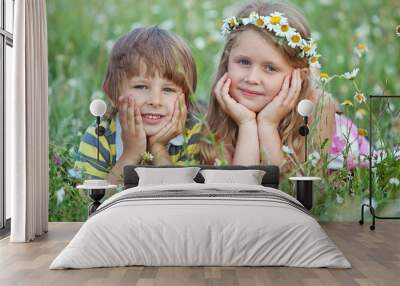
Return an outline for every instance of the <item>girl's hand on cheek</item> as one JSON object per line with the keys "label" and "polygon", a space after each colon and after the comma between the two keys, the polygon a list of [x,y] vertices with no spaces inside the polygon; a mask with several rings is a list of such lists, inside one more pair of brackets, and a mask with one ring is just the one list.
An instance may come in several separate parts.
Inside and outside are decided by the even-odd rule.
{"label": "girl's hand on cheek", "polygon": [[228,77],[226,72],[217,83],[214,90],[214,94],[222,110],[232,118],[236,123],[239,126],[252,121],[256,119],[256,116],[254,112],[248,109],[230,96],[229,91],[231,81]]}
{"label": "girl's hand on cheek", "polygon": [[182,133],[184,130],[187,117],[187,108],[185,102],[185,98],[184,94],[179,94],[175,102],[174,107],[173,113],[170,121],[156,134],[150,137],[149,138],[149,146],[151,150],[154,146],[154,145],[158,144],[162,146],[166,146],[170,140]]}
{"label": "girl's hand on cheek", "polygon": [[[277,128],[282,119],[295,107],[297,101],[300,94],[302,82],[301,76],[299,70],[296,69],[292,71],[291,75],[286,76],[283,83],[280,91],[276,97],[270,102],[258,113],[257,118],[258,123],[270,125]],[[289,88],[289,82],[291,83]]]}
{"label": "girl's hand on cheek", "polygon": [[136,105],[133,97],[128,95],[129,96],[120,96],[118,100],[119,114],[119,118],[121,126],[122,132],[121,136],[123,143],[123,152],[122,156],[132,162],[137,163],[146,151],[146,135],[144,130],[143,125],[141,114],[139,109]]}

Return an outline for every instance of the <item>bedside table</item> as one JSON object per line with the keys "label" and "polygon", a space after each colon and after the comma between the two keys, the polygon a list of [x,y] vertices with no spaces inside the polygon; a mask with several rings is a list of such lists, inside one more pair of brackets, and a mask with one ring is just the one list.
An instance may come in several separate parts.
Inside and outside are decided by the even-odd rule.
{"label": "bedside table", "polygon": [[108,182],[104,181],[107,183],[100,184],[96,182],[96,184],[90,184],[90,182],[97,181],[101,181],[103,180],[86,180],[83,185],[76,186],[78,190],[79,189],[89,190],[89,196],[92,200],[93,201],[90,205],[88,210],[89,216],[94,212],[97,210],[97,209],[101,204],[100,200],[104,197],[106,189],[112,189],[117,188],[117,186],[108,184]]}
{"label": "bedside table", "polygon": [[303,205],[307,210],[311,210],[311,209],[313,205],[313,181],[318,181],[322,179],[319,177],[305,177],[299,176],[301,177],[290,177],[289,180],[297,182],[296,183],[296,199],[303,204]]}

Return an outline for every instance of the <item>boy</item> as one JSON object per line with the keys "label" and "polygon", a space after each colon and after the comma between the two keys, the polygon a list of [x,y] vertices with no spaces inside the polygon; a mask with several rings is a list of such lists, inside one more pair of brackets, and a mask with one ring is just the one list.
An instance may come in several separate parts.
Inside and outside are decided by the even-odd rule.
{"label": "boy", "polygon": [[104,135],[100,137],[99,160],[97,160],[97,137],[94,124],[88,128],[82,138],[79,150],[79,160],[75,163],[87,175],[93,178],[104,178],[113,184],[119,183],[125,165],[141,164],[147,151],[151,153],[152,161],[153,165],[188,164],[194,164],[193,155],[198,151],[197,140],[201,125],[195,121],[193,117],[187,114],[191,109],[189,97],[195,90],[197,78],[196,67],[191,51],[183,41],[172,33],[157,27],[144,27],[135,29],[118,40],[112,49],[103,85],[103,89],[110,100],[112,105],[100,124],[106,129]]}

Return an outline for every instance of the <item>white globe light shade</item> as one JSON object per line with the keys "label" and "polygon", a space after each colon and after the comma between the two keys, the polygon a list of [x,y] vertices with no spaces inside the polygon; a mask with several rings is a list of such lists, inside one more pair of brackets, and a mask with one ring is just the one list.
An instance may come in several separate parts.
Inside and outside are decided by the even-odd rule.
{"label": "white globe light shade", "polygon": [[92,115],[97,116],[102,116],[106,113],[107,107],[106,103],[102,100],[100,99],[96,99],[92,101],[90,105],[90,111]]}
{"label": "white globe light shade", "polygon": [[300,115],[304,117],[306,116],[310,116],[312,113],[314,109],[314,105],[312,101],[307,99],[304,99],[300,101],[297,107],[297,110]]}

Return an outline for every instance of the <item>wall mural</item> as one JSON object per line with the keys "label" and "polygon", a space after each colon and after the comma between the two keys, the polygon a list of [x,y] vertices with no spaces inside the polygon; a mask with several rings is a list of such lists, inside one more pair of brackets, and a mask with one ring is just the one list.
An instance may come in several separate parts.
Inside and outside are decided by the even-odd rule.
{"label": "wall mural", "polygon": [[[375,191],[372,203],[381,215],[400,215],[400,97],[371,99],[369,95],[400,95],[400,83],[398,79],[400,60],[397,53],[400,47],[400,16],[395,13],[398,3],[379,0],[347,1],[292,1],[288,4],[247,6],[235,1],[155,1],[151,4],[141,1],[132,6],[131,1],[111,1],[103,3],[92,0],[78,3],[67,1],[48,1],[49,79],[49,110],[50,133],[49,153],[50,188],[49,221],[84,221],[87,217],[89,200],[85,191],[76,187],[87,179],[105,179],[118,188],[107,190],[106,197],[122,190],[123,165],[278,165],[281,171],[280,190],[295,196],[296,181],[293,177],[315,177],[313,192],[314,201],[311,213],[321,221],[356,221],[360,219],[360,208],[368,199],[370,160],[370,148],[372,152],[372,186]],[[293,12],[292,6],[298,7],[301,12]],[[304,25],[304,17],[309,26]]]}

